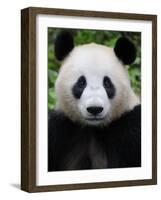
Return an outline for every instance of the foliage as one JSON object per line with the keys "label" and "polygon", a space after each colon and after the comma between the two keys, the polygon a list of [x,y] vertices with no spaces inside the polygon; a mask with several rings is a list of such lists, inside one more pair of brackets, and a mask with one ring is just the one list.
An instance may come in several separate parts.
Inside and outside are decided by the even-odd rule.
{"label": "foliage", "polygon": [[[139,95],[140,95],[141,91],[141,78],[140,80],[141,74],[140,64],[141,62],[141,33],[135,32],[123,32],[115,31],[93,30],[85,30],[81,29],[83,30],[70,30],[74,37],[74,41],[75,45],[77,45],[94,42],[96,43],[105,45],[110,47],[114,47],[116,41],[119,37],[124,36],[125,36],[132,40],[137,48],[137,57],[134,63],[130,65],[127,66],[128,71],[129,73],[131,84],[135,92]],[[48,28],[48,109],[51,110],[54,106],[56,103],[56,98],[54,86],[55,86],[55,81],[57,77],[60,66],[60,62],[56,60],[54,53],[54,41],[57,34],[63,29]]]}

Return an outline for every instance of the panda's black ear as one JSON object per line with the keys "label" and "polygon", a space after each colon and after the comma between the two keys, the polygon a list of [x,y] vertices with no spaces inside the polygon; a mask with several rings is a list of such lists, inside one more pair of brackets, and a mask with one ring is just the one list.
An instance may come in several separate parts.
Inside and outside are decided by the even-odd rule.
{"label": "panda's black ear", "polygon": [[54,46],[55,54],[56,58],[61,61],[62,60],[63,60],[74,47],[74,43],[72,34],[68,31],[63,31],[59,33],[56,38]]}
{"label": "panda's black ear", "polygon": [[125,65],[130,64],[136,59],[136,48],[134,44],[128,39],[124,37],[122,37],[118,39],[115,45],[114,50],[114,51],[116,55]]}

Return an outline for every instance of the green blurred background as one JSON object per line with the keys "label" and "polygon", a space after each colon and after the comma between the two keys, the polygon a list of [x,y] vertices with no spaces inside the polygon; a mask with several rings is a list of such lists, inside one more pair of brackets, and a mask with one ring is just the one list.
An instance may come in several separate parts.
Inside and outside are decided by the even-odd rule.
{"label": "green blurred background", "polygon": [[[119,37],[124,36],[132,40],[135,45],[137,49],[137,57],[134,63],[130,65],[126,66],[128,70],[130,78],[131,84],[136,94],[140,96],[141,92],[141,70],[140,66],[141,60],[141,33],[137,32],[125,32],[115,31],[93,30],[88,30],[80,29],[82,30],[77,30],[67,29],[73,34],[74,40],[75,45],[77,45],[94,42],[96,43],[105,45],[110,47],[114,47],[115,43]],[[56,101],[55,88],[54,90],[55,83],[61,63],[55,58],[54,49],[54,41],[58,33],[64,29],[50,28],[48,28],[48,109],[49,111],[55,107]]]}

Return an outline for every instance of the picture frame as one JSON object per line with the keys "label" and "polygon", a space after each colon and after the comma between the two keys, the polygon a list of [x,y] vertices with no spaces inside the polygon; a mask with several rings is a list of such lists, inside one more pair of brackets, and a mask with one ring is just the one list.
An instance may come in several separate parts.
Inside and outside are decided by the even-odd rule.
{"label": "picture frame", "polygon": [[[74,10],[48,8],[30,7],[21,10],[21,189],[28,192],[42,192],[51,191],[70,190],[85,189],[104,188],[128,186],[151,185],[157,184],[157,15],[127,13],[109,12]],[[111,20],[115,23],[119,22],[121,28],[121,20],[130,23],[134,22],[136,26],[140,23],[145,23],[145,27],[148,26],[149,36],[151,40],[151,47],[149,55],[151,56],[151,62],[147,71],[149,70],[149,76],[151,79],[150,85],[151,91],[151,97],[148,105],[151,105],[151,113],[147,111],[147,117],[149,116],[151,127],[148,137],[152,139],[147,141],[147,143],[151,148],[150,149],[151,160],[147,162],[148,176],[144,178],[135,178],[112,180],[104,178],[102,180],[91,181],[91,179],[88,181],[77,181],[69,183],[66,181],[59,183],[59,177],[61,176],[62,180],[66,173],[67,173],[70,178],[70,172],[64,172],[62,175],[58,172],[55,179],[58,179],[58,183],[54,183],[54,178],[52,183],[48,184],[45,180],[45,175],[42,175],[42,179],[41,184],[38,184],[39,173],[41,173],[41,169],[38,168],[39,164],[38,159],[42,160],[38,152],[41,147],[39,147],[39,132],[40,128],[38,123],[40,114],[38,104],[41,104],[38,101],[39,90],[38,85],[38,80],[39,64],[41,60],[38,60],[41,54],[42,53],[37,50],[43,46],[38,44],[41,37],[39,33],[40,31],[39,27],[43,27],[46,21],[52,21],[52,17],[57,19],[61,18],[61,21],[65,20],[66,27],[72,28],[77,25],[78,21],[74,26],[67,22],[73,19],[83,20],[88,21],[85,28],[88,27],[89,20],[97,20],[96,26],[98,26],[98,21],[106,23],[106,21]],[[47,30],[46,27],[50,27],[49,22],[44,28],[46,31],[46,35],[42,35],[47,37]],[[94,170],[95,176],[100,176],[96,170]],[[88,172],[81,172],[81,176],[85,173],[85,177]],[[141,49],[146,53],[148,49]],[[145,91],[147,86],[142,86]],[[47,63],[47,59],[46,61],[42,61],[42,63]],[[65,28],[61,23],[60,27]],[[42,133],[47,136],[47,130],[46,133]],[[55,28],[59,26],[51,26]],[[44,184],[43,185],[43,179],[44,177]],[[41,25],[41,19],[43,22]],[[51,22],[55,24],[55,21]],[[144,34],[142,36],[144,40]],[[143,141],[146,138],[142,138]],[[102,24],[104,30],[104,25]],[[126,29],[122,31],[127,31]],[[43,115],[47,116],[47,114]],[[47,120],[47,118],[43,121]],[[104,173],[104,177],[106,177]]]}

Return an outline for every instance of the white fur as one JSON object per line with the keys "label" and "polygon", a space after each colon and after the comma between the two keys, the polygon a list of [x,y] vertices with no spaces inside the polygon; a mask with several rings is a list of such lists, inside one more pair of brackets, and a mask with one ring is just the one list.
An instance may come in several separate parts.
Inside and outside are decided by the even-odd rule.
{"label": "white fur", "polygon": [[[69,55],[62,64],[56,83],[56,93],[58,101],[57,109],[61,110],[70,118],[75,121],[96,125],[101,124],[106,124],[112,120],[117,118],[126,111],[130,110],[139,103],[139,99],[134,93],[130,85],[130,83],[126,69],[116,56],[112,48],[106,47],[102,45],[92,43],[75,47]],[[85,76],[87,80],[87,86],[84,91],[80,99],[76,100],[72,93],[72,88],[74,84],[81,75]],[[104,108],[100,116],[104,120],[96,121],[89,121],[85,119],[90,116],[86,109],[89,106],[101,106]],[[116,94],[113,99],[109,99],[103,86],[103,80],[104,76],[109,76],[116,89]]]}

